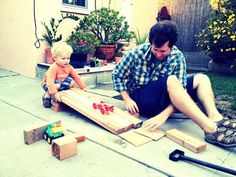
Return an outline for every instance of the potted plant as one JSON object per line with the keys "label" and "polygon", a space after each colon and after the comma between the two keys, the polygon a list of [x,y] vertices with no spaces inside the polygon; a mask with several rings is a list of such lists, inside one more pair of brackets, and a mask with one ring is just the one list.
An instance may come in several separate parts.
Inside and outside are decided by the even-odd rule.
{"label": "potted plant", "polygon": [[146,42],[148,37],[148,33],[146,32],[145,32],[142,34],[141,35],[138,29],[136,33],[135,32],[135,37],[136,45],[140,45],[145,43]]}
{"label": "potted plant", "polygon": [[93,57],[89,59],[90,67],[97,67],[102,66],[102,60],[94,57]]}
{"label": "potted plant", "polygon": [[98,39],[92,34],[84,32],[82,32],[78,30],[75,31],[77,32],[72,33],[72,34],[67,41],[68,44],[72,46],[73,50],[73,52],[71,56],[71,65],[76,68],[83,68],[88,59],[88,54],[93,55],[95,51],[95,45],[96,47],[99,43]]}
{"label": "potted plant", "polygon": [[96,47],[95,57],[102,58],[105,57],[109,62],[113,59],[116,46],[115,46],[119,40],[124,40],[128,41],[134,37],[134,33],[131,31],[129,31],[129,26],[124,16],[121,16],[118,11],[103,7],[103,8],[97,10],[91,11],[91,13],[80,20],[80,26],[81,30],[85,32],[89,32],[93,33],[100,42],[100,46]]}
{"label": "potted plant", "polygon": [[59,20],[54,19],[56,18],[52,18],[51,17],[50,22],[48,26],[45,22],[42,22],[42,24],[46,30],[42,37],[48,43],[49,47],[45,49],[46,60],[47,61],[45,62],[50,64],[54,62],[51,52],[51,48],[53,44],[54,43],[59,41],[62,40],[62,34],[57,34],[58,30],[58,28],[61,22],[65,19],[69,18],[73,20],[77,21],[80,19],[76,16],[71,14],[66,14],[64,17],[62,14],[62,18]]}
{"label": "potted plant", "polygon": [[212,58],[213,62],[225,64],[230,63],[236,59],[236,33],[235,35],[236,27],[236,14],[235,16],[236,11],[235,7],[236,5],[236,1],[231,0],[227,1],[220,1],[217,3],[213,3],[213,1],[209,2],[212,7],[214,11],[211,16],[207,21],[206,23],[206,27],[197,35],[196,36],[198,40],[197,42],[197,46],[198,46],[205,51],[208,56]]}

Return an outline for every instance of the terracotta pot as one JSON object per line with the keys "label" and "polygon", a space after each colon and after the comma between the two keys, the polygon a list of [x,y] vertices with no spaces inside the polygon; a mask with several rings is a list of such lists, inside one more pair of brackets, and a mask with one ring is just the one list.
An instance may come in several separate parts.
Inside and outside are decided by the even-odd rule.
{"label": "terracotta pot", "polygon": [[45,51],[45,62],[49,64],[52,64],[54,61],[53,56],[52,58],[51,48],[46,48]]}
{"label": "terracotta pot", "polygon": [[115,51],[115,47],[117,46],[114,45],[102,45],[98,47],[96,47],[95,55],[96,57],[101,59],[105,59],[109,62],[112,62],[114,55]]}
{"label": "terracotta pot", "polygon": [[123,57],[115,57],[115,62],[116,64],[120,62],[122,58]]}

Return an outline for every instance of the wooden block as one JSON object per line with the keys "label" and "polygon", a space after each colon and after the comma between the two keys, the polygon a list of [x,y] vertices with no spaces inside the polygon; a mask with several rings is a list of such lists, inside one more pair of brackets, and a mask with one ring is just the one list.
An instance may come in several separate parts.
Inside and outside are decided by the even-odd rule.
{"label": "wooden block", "polygon": [[150,138],[155,141],[156,141],[165,136],[165,132],[160,130],[150,131],[141,127],[141,128],[136,129],[133,131],[142,135]]}
{"label": "wooden block", "polygon": [[152,139],[137,133],[131,130],[131,131],[126,132],[119,135],[119,136],[132,144],[136,146],[139,146],[151,141],[152,141]]}
{"label": "wooden block", "polygon": [[167,137],[172,140],[186,148],[196,153],[198,153],[206,150],[206,143],[202,142],[201,141],[190,136],[176,129],[173,129],[166,131],[166,137]]}
{"label": "wooden block", "polygon": [[72,156],[77,154],[77,144],[76,140],[72,137],[68,136],[63,136],[65,137],[58,138],[53,140],[52,143],[52,147],[51,145],[52,151],[52,155],[59,159],[59,160],[63,160],[64,159]]}
{"label": "wooden block", "polygon": [[31,127],[27,128],[23,130],[24,136],[24,140],[25,144],[31,144],[35,142],[43,139],[43,136],[44,132],[49,125],[53,123],[61,123],[60,119],[59,121],[49,122],[43,122],[35,125]]}
{"label": "wooden block", "polygon": [[66,131],[64,132],[65,136],[70,136],[76,139],[77,143],[85,141],[85,137],[82,133],[76,132],[72,131],[74,132],[70,131]]}
{"label": "wooden block", "polygon": [[65,105],[63,103],[52,101],[52,104],[51,109],[56,112],[60,112],[60,111],[64,110]]}

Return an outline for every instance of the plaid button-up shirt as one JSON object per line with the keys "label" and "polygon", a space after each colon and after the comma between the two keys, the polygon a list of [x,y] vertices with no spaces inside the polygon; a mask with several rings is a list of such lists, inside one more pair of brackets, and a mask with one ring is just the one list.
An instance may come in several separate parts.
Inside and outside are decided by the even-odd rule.
{"label": "plaid button-up shirt", "polygon": [[136,89],[142,86],[147,84],[151,81],[157,80],[161,77],[172,75],[175,75],[180,81],[185,88],[187,82],[186,65],[185,58],[182,52],[175,46],[173,46],[170,52],[162,61],[158,61],[152,53],[151,51],[151,47],[150,43],[145,43],[132,50],[125,55],[124,55],[122,60],[117,64],[112,74],[113,86],[114,90],[119,92],[123,91],[127,91],[131,93]]}

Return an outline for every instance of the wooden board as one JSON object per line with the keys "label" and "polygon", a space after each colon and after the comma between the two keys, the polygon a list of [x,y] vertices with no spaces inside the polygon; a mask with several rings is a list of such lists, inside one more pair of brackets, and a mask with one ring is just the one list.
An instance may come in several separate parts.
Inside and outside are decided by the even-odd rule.
{"label": "wooden board", "polygon": [[205,150],[206,150],[206,143],[192,137],[176,129],[173,129],[166,131],[166,137],[167,137],[177,143],[196,153],[201,152]]}
{"label": "wooden board", "polygon": [[69,136],[74,138],[75,140],[76,138],[77,143],[82,142],[83,142],[85,141],[85,137],[82,133],[78,132],[70,131],[72,130],[68,130],[64,132],[65,136]]}
{"label": "wooden board", "polygon": [[131,130],[132,131],[125,132],[120,134],[119,136],[132,144],[136,146],[139,146],[149,142],[153,140],[152,139],[137,133]]}
{"label": "wooden board", "polygon": [[78,88],[75,88],[61,92],[60,93],[60,97],[62,102],[67,105],[76,110],[87,117],[103,127],[113,133],[116,134],[127,131],[131,128],[135,128],[141,126],[142,122],[141,120],[131,116],[132,115],[123,114],[122,110],[118,109],[119,108],[114,108],[114,112],[109,112],[109,114],[101,114],[100,110],[96,109],[95,110],[92,106],[94,102],[98,103],[102,100],[101,99],[93,95],[91,95],[83,91]]}
{"label": "wooden board", "polygon": [[165,136],[165,132],[160,130],[150,131],[146,129],[141,127],[142,128],[135,129],[134,132],[135,132],[142,135],[152,139],[152,140],[156,141],[160,139]]}
{"label": "wooden board", "polygon": [[61,123],[60,119],[59,121],[49,122],[44,122],[31,126],[33,127],[26,128],[23,130],[24,136],[24,140],[25,144],[31,144],[35,142],[43,139],[43,136],[44,132],[50,124],[55,123]]}

